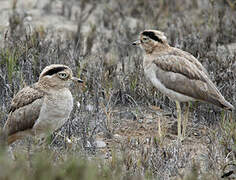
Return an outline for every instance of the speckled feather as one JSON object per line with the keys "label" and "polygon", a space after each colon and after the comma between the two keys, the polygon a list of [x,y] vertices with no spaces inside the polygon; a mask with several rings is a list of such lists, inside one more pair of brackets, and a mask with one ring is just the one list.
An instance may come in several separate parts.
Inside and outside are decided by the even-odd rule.
{"label": "speckled feather", "polygon": [[163,70],[172,72],[182,74],[190,79],[195,80],[200,80],[206,82],[206,80],[202,75],[199,69],[193,64],[183,57],[171,55],[167,55],[161,56],[162,55],[158,56],[153,60],[153,64],[154,63]]}
{"label": "speckled feather", "polygon": [[[169,46],[165,36],[162,32],[153,30],[145,30],[145,31],[141,33],[140,38],[141,45],[145,52],[143,64],[145,74],[155,87],[168,96],[174,100],[177,100],[181,102],[195,101],[198,100],[208,102],[223,108],[232,110],[234,108],[230,103],[226,101],[212,81],[210,79],[208,74],[206,70],[198,60],[194,56],[189,53],[173,47]],[[152,31],[153,33],[150,40],[145,41],[141,39],[145,36],[146,31],[150,32]],[[151,38],[155,35],[163,41],[156,41],[155,38]]]}
{"label": "speckled feather", "polygon": [[36,120],[38,119],[41,107],[43,103],[43,98],[45,94],[45,92],[41,90],[37,83],[36,83],[31,86],[28,86],[19,91],[15,96],[12,101],[7,121],[5,124],[4,129],[7,133],[8,137],[9,136],[19,131],[27,130],[28,129],[32,128]]}
{"label": "speckled feather", "polygon": [[37,99],[38,99],[42,98],[45,94],[45,92],[39,89],[37,83],[34,84],[26,87],[21,90],[16,94],[11,103],[10,109],[8,113],[13,112],[21,107],[22,107],[31,103]]}
{"label": "speckled feather", "polygon": [[68,90],[71,80],[79,81],[73,75],[71,69],[67,66],[60,64],[53,64],[44,68],[40,75],[38,82],[30,86],[26,87],[19,91],[13,99],[7,121],[4,126],[4,131],[8,138],[8,144],[10,144],[18,139],[22,138],[29,135],[37,135],[44,136],[49,134],[47,133],[51,133],[62,126],[68,118],[70,114],[73,107],[73,98],[69,89]]}
{"label": "speckled feather", "polygon": [[231,108],[224,98],[220,93],[215,86],[204,72],[197,68],[197,66],[183,57],[170,55],[170,56],[166,55],[164,56],[160,56],[156,57],[153,63],[158,67],[156,71],[156,75],[161,82],[167,88],[177,92],[193,98],[197,100],[204,101],[214,104],[222,108]]}
{"label": "speckled feather", "polygon": [[170,47],[167,52],[169,56],[170,55],[179,56],[184,58],[195,65],[199,70],[204,72],[207,76],[208,74],[207,70],[203,67],[203,66],[194,56],[187,52],[180,49],[174,47]]}

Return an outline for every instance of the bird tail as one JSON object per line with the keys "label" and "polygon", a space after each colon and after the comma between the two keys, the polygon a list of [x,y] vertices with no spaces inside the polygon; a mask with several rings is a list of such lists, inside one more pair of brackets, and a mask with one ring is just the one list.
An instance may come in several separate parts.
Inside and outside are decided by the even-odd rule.
{"label": "bird tail", "polygon": [[14,134],[9,136],[8,136],[7,140],[8,144],[9,145],[16,141],[16,140],[24,138],[22,137],[24,136],[17,133]]}
{"label": "bird tail", "polygon": [[16,141],[17,140],[21,139],[27,136],[33,135],[33,133],[31,129],[30,130],[20,131],[11,135],[8,136],[7,141],[8,145],[9,145]]}
{"label": "bird tail", "polygon": [[236,108],[235,107],[227,101],[225,100],[222,102],[221,103],[224,109],[232,111]]}

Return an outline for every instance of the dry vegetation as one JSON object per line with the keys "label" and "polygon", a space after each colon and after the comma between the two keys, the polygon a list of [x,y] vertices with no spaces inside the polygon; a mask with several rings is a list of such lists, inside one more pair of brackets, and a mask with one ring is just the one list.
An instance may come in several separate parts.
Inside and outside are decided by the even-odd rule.
{"label": "dry vegetation", "polygon": [[[50,34],[50,30],[43,27],[36,28],[30,31],[24,23],[24,15],[13,6],[9,23],[8,31],[4,34],[3,45],[0,50],[0,128],[6,120],[11,100],[16,92],[23,87],[36,81],[42,69],[48,64],[57,63],[69,65],[78,76],[85,80],[84,86],[76,86],[72,87],[75,105],[72,113],[67,123],[49,138],[47,145],[39,146],[34,139],[29,138],[14,144],[10,150],[2,144],[0,151],[0,179],[126,179],[183,179],[187,180],[200,179],[211,179],[232,178],[236,177],[236,133],[235,112],[228,114],[211,105],[200,103],[193,103],[191,109],[191,116],[188,126],[188,137],[182,142],[177,141],[175,104],[157,91],[144,78],[142,66],[142,53],[140,49],[133,48],[130,44],[144,28],[157,29],[165,31],[171,45],[190,52],[201,61],[208,71],[212,79],[227,100],[236,107],[236,46],[233,52],[227,45],[236,42],[236,19],[235,2],[230,0],[208,0],[194,1],[180,0],[175,1],[169,0],[120,0],[78,1],[74,0],[70,2],[64,1],[60,16],[64,16],[69,19],[76,19],[78,31],[62,38]],[[87,19],[92,16],[96,17],[96,23],[90,25],[90,30],[84,34],[82,30]],[[45,13],[50,13],[54,0],[44,8]],[[158,132],[157,123],[160,119],[162,132]],[[107,144],[102,148],[97,147],[98,141]],[[72,6],[79,6],[78,12],[73,13]]]}

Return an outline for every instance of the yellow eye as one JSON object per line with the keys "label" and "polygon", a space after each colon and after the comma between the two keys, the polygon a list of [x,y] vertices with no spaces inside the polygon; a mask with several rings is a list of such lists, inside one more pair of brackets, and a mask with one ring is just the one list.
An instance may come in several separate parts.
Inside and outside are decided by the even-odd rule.
{"label": "yellow eye", "polygon": [[149,38],[145,37],[143,37],[142,40],[144,42],[148,42],[149,40]]}
{"label": "yellow eye", "polygon": [[58,74],[61,79],[66,79],[68,76],[68,74],[63,72],[59,72]]}

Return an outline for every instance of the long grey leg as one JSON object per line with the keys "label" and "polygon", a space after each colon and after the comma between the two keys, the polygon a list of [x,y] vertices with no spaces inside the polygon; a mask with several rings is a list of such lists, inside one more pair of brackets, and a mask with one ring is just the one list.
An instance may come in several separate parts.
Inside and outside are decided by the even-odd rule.
{"label": "long grey leg", "polygon": [[181,128],[181,109],[180,102],[179,101],[175,101],[176,103],[177,113],[177,117],[178,125],[177,123],[178,131],[178,139],[182,139]]}
{"label": "long grey leg", "polygon": [[183,127],[182,131],[183,129],[182,133],[183,137],[185,137],[186,131],[188,120],[189,110],[190,104],[191,103],[187,102],[186,109],[184,113],[184,118]]}

